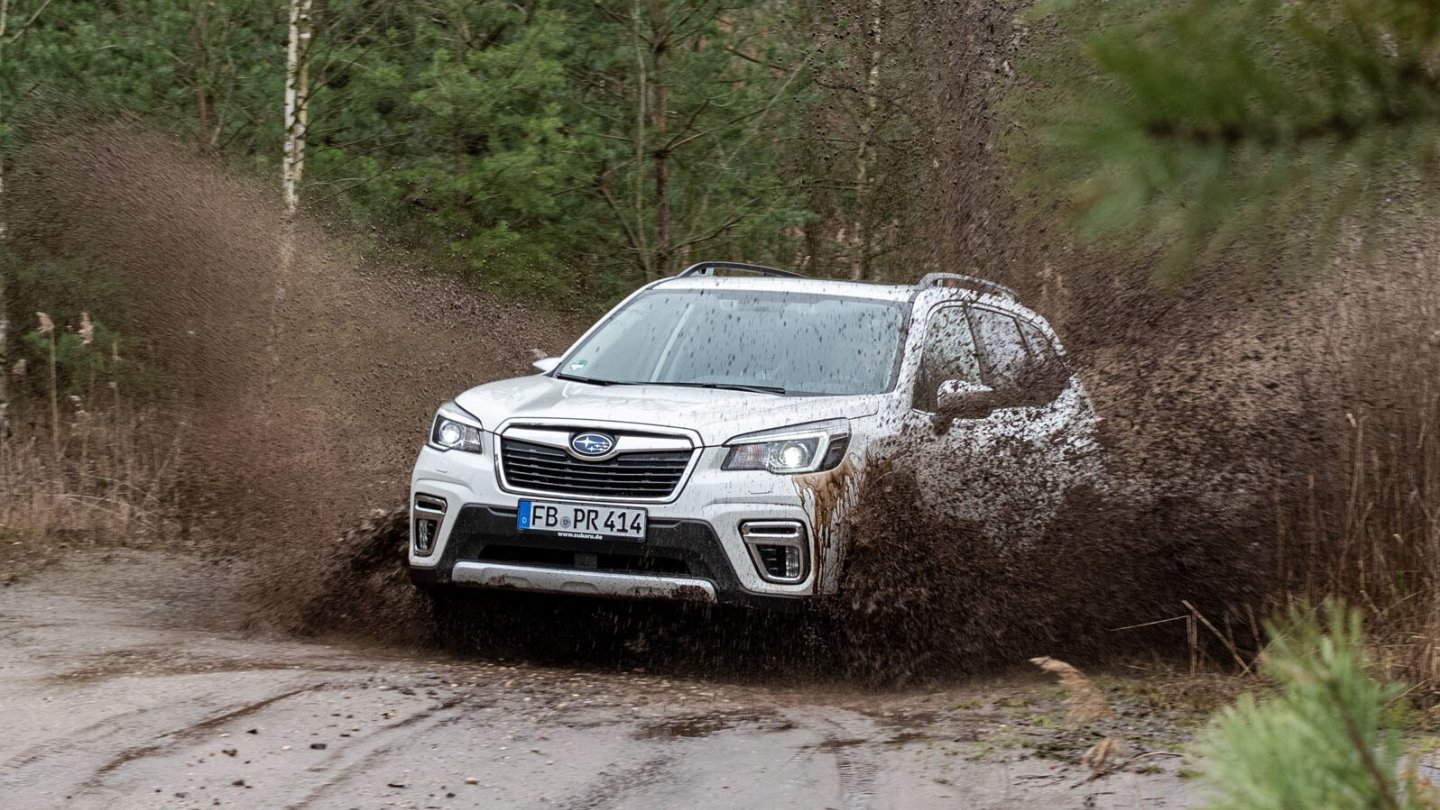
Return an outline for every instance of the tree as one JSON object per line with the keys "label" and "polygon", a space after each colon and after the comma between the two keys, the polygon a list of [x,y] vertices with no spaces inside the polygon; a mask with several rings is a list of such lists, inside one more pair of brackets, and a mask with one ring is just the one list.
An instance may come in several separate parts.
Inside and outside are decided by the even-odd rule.
{"label": "tree", "polygon": [[364,1],[333,4],[316,63],[311,186],[317,200],[345,206],[352,215],[380,224],[394,244],[423,253],[432,267],[456,273],[475,284],[556,300],[587,280],[570,266],[603,241],[604,216],[592,195],[594,155],[600,145],[587,111],[573,106],[567,67],[575,24],[567,13],[544,3],[430,1],[419,4],[425,13]]}
{"label": "tree", "polygon": [[1286,810],[1290,808],[1382,808],[1390,810],[1432,810],[1440,805],[1440,795],[1404,767],[1406,753],[1393,711],[1403,695],[1399,685],[1382,683],[1369,674],[1360,613],[1332,602],[1326,609],[1330,619],[1323,627],[1313,610],[1294,607],[1282,621],[1267,626],[1271,642],[1264,659],[1266,673],[1277,683],[1279,692],[1261,702],[1249,695],[1219,713],[1199,745],[1213,799],[1208,806],[1217,810]]}
{"label": "tree", "polygon": [[[10,430],[9,413],[10,400],[8,382],[10,370],[8,346],[9,334],[7,280],[5,272],[0,272],[0,440],[7,438]],[[49,4],[50,0],[42,0],[28,15],[16,17],[21,21],[17,29],[11,30],[11,0],[0,0],[0,71],[8,72],[9,65],[5,58],[7,47],[14,44],[29,31]],[[9,235],[6,209],[4,163],[5,155],[0,151],[0,251],[4,250]],[[4,94],[4,87],[0,84],[0,129],[7,125],[6,105],[9,100]]]}
{"label": "tree", "polygon": [[864,212],[869,208],[871,177],[875,160],[875,141],[879,120],[879,100],[882,62],[883,32],[883,6],[881,0],[870,0],[864,19],[865,25],[863,75],[861,98],[862,110],[860,114],[856,150],[855,211],[854,237],[855,243],[851,275],[854,280],[863,280],[870,275],[871,242],[873,237],[871,224]]}
{"label": "tree", "polygon": [[1440,6],[1426,0],[1257,0],[1241,3],[1206,0],[1157,4],[1136,0],[1100,4],[1069,1],[1050,22],[1067,32],[1030,67],[1044,89],[1016,94],[1009,109],[1022,124],[1011,142],[1035,182],[1067,191],[1073,217],[1088,234],[1125,232],[1168,257],[1161,270],[1174,275],[1236,247],[1314,267],[1321,266],[1347,228],[1370,237],[1389,219],[1407,210],[1418,195],[1429,193],[1440,132],[1440,65],[1431,57],[1440,40]]}
{"label": "tree", "polygon": [[[786,17],[770,3],[544,0],[528,3],[421,0],[422,15],[373,0],[336,0],[330,4],[316,59],[309,184],[318,200],[333,201],[384,226],[394,243],[425,252],[432,266],[458,273],[473,282],[556,302],[575,300],[603,303],[642,280],[671,272],[701,249],[770,261],[795,241],[789,231],[807,216],[800,196],[781,174],[783,152],[800,123],[783,114],[808,66],[765,35]],[[331,23],[334,16],[365,21],[363,25]]]}
{"label": "tree", "polygon": [[626,250],[642,278],[649,281],[674,271],[702,249],[725,249],[733,255],[784,252],[788,232],[808,217],[799,194],[780,175],[779,154],[799,122],[784,114],[808,65],[802,55],[781,52],[780,42],[766,34],[786,22],[784,9],[762,2],[678,2],[674,0],[629,0],[594,3],[598,19],[578,48],[585,71],[580,103],[598,114],[599,136],[613,147],[602,154],[595,187],[615,220],[622,226]]}
{"label": "tree", "polygon": [[313,34],[312,12],[313,0],[291,0],[285,75],[284,110],[285,135],[283,148],[282,177],[283,197],[287,226],[292,227],[299,203],[298,186],[303,175],[310,100],[310,56]]}
{"label": "tree", "polygon": [[807,264],[820,272],[860,279],[913,279],[926,254],[926,240],[916,232],[921,173],[926,161],[918,135],[917,108],[924,100],[917,91],[934,80],[918,69],[918,50],[924,37],[933,37],[933,12],[921,3],[866,0],[827,0],[802,6],[789,31],[781,28],[774,36],[797,38],[787,46],[792,53],[810,49],[807,72],[788,113],[806,124],[779,152],[785,174],[803,191],[805,204],[814,215],[804,223]]}

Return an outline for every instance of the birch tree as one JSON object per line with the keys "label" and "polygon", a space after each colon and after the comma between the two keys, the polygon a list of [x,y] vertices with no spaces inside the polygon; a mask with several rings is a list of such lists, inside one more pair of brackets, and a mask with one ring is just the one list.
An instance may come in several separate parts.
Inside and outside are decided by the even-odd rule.
{"label": "birch tree", "polygon": [[303,175],[310,95],[309,80],[309,61],[313,30],[311,17],[312,0],[291,0],[284,91],[284,135],[282,159],[282,191],[283,213],[274,291],[271,303],[268,343],[269,367],[265,385],[265,393],[259,413],[262,424],[268,423],[271,412],[271,400],[281,364],[280,346],[283,327],[281,307],[285,297],[285,286],[295,261],[296,222],[299,200],[298,185]]}
{"label": "birch tree", "polygon": [[313,37],[312,0],[291,0],[284,94],[284,123],[285,129],[282,162],[282,183],[284,215],[280,263],[280,275],[276,291],[277,299],[284,296],[283,284],[294,260],[294,230],[299,201],[298,187],[303,175],[310,102],[309,70],[310,52]]}

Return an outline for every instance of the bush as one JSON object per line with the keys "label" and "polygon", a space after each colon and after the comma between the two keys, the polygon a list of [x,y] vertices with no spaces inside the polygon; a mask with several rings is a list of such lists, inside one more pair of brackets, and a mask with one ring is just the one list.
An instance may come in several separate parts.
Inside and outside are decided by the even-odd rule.
{"label": "bush", "polygon": [[1264,659],[1265,670],[1276,682],[1280,691],[1262,702],[1249,695],[1220,713],[1199,745],[1214,796],[1210,808],[1254,810],[1305,808],[1391,808],[1395,810],[1440,807],[1440,798],[1407,767],[1403,741],[1396,723],[1401,693],[1399,685],[1382,683],[1368,673],[1361,614],[1332,601],[1322,612],[1329,620],[1324,628],[1315,611],[1299,607],[1268,627],[1272,640]]}

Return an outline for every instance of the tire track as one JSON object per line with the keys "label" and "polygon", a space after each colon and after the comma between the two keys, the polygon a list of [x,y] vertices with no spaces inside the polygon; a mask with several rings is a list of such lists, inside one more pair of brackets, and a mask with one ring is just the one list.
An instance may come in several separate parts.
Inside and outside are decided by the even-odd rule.
{"label": "tire track", "polygon": [[[368,772],[394,750],[396,745],[427,733],[433,729],[458,722],[461,718],[452,714],[443,714],[456,706],[468,702],[460,698],[451,698],[430,709],[412,714],[397,722],[382,727],[368,741],[367,749],[356,758],[339,766],[338,770],[328,779],[314,788],[303,798],[285,806],[290,810],[301,810],[324,798],[334,798],[333,789],[348,781],[356,772]],[[494,703],[470,704],[474,708],[487,708]],[[346,752],[347,756],[354,753],[357,747],[352,745]],[[409,730],[403,734],[396,733]],[[330,759],[341,759],[337,756]]]}
{"label": "tire track", "polygon": [[869,810],[878,790],[879,767],[868,749],[869,743],[875,736],[874,724],[866,720],[860,723],[847,717],[845,722],[832,718],[826,718],[827,722],[836,727],[839,733],[826,733],[824,741],[816,747],[830,754],[834,759],[838,777],[841,803],[845,810]]}
{"label": "tire track", "polygon": [[80,785],[80,791],[90,790],[100,787],[105,776],[130,762],[168,750],[178,745],[196,740],[204,733],[233,720],[253,714],[279,702],[298,695],[327,688],[329,683],[322,683],[291,690],[247,704],[160,735],[160,741],[152,744],[136,746],[123,750],[104,764]]}

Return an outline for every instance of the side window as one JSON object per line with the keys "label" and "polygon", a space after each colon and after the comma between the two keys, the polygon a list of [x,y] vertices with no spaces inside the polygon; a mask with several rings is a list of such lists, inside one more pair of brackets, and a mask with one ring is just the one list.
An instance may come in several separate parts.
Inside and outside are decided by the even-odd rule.
{"label": "side window", "polygon": [[1014,400],[1024,381],[1030,357],[1015,319],[1010,315],[983,309],[975,309],[970,313],[976,337],[980,347],[982,382],[998,392],[1004,401]]}
{"label": "side window", "polygon": [[1041,365],[1059,361],[1058,357],[1051,342],[1038,326],[1022,319],[1019,324],[1022,335],[1031,354]]}
{"label": "side window", "polygon": [[1069,382],[1070,372],[1051,341],[1039,327],[1027,321],[1020,321],[1021,332],[1030,351],[1032,366],[1024,377],[1027,396],[1038,404],[1048,403],[1060,394]]}
{"label": "side window", "polygon": [[977,383],[981,382],[981,368],[965,307],[952,306],[935,311],[931,316],[926,332],[925,343],[913,398],[915,408],[929,412],[936,411],[936,395],[940,384],[947,380],[963,380]]}

